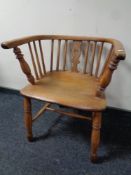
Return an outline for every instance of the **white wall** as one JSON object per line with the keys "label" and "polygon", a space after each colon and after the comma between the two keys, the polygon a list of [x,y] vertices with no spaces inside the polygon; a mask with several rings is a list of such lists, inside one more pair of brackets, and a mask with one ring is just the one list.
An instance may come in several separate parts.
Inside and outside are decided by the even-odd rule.
{"label": "white wall", "polygon": [[[131,0],[121,0],[117,1],[113,0],[0,0],[0,42],[6,40],[29,35],[40,34],[57,34],[99,36],[110,37],[118,39],[124,44],[126,50],[127,56],[126,61],[122,62],[115,73],[111,84],[107,90],[108,102],[108,106],[111,106],[131,110],[131,43],[131,9],[130,11],[131,4]],[[4,50],[0,48],[0,86],[18,89],[22,88],[26,83],[26,79],[18,68],[19,65],[13,54],[11,50]]]}

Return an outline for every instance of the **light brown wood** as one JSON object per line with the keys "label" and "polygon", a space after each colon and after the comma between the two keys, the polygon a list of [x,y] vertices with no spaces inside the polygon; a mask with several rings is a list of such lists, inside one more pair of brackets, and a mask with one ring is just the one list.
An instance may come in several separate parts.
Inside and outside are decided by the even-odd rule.
{"label": "light brown wood", "polygon": [[91,118],[90,117],[77,114],[69,112],[60,111],[60,110],[47,107],[46,110],[52,111],[57,113],[62,114],[61,116],[65,115],[68,116],[75,118],[77,118],[91,121]]}
{"label": "light brown wood", "polygon": [[58,71],[59,70],[60,58],[60,50],[61,44],[61,40],[58,40],[58,46],[57,59],[56,70]]}
{"label": "light brown wood", "polygon": [[38,54],[36,45],[35,41],[33,41],[34,49],[36,57],[37,64],[40,78],[42,78],[43,74],[42,73],[41,67]]}
{"label": "light brown wood", "polygon": [[84,69],[83,73],[85,74],[86,72],[88,61],[88,53],[90,45],[90,43],[91,42],[87,41],[87,45],[85,49],[85,60]]}
{"label": "light brown wood", "polygon": [[64,115],[76,118],[78,118],[91,121],[91,117],[85,116],[78,114],[75,113],[62,111],[57,109],[52,108],[48,107],[51,106],[51,103],[48,103],[44,104],[44,105],[35,115],[32,119],[32,123],[33,122],[40,117],[41,117],[42,114],[47,110],[61,114],[63,114],[59,116],[64,116]]}
{"label": "light brown wood", "polygon": [[91,46],[93,47],[92,50],[92,56],[90,70],[90,75],[93,75],[93,68],[95,55],[96,51],[95,53],[96,47],[97,42],[93,42],[95,43]]}
{"label": "light brown wood", "polygon": [[44,60],[44,56],[42,48],[41,41],[39,39],[39,45],[41,57],[43,70],[44,74],[46,74],[46,70]]}
{"label": "light brown wood", "polygon": [[124,47],[123,46],[121,42],[117,40],[109,38],[97,37],[92,37],[86,36],[88,37],[82,36],[72,36],[56,35],[36,35],[32,36],[29,36],[17,39],[12,40],[10,41],[4,42],[0,45],[4,48],[7,49],[16,47],[20,45],[28,43],[33,41],[40,40],[53,40],[51,39],[57,40],[61,39],[62,40],[68,40],[83,41],[81,40],[85,41],[88,40],[86,41],[91,41],[104,42],[111,43],[114,47],[115,52],[113,53],[118,57],[120,58],[118,59],[124,59],[125,55]]}
{"label": "light brown wood", "polygon": [[47,107],[51,105],[50,103],[46,103],[37,113],[33,118],[32,121],[33,122],[37,119],[44,113],[47,108]]}
{"label": "light brown wood", "polygon": [[[90,119],[90,118],[74,113],[59,110],[48,107],[53,103],[58,104],[67,107],[75,109],[79,109],[92,112],[92,124],[91,147],[91,159],[94,163],[97,159],[97,152],[99,145],[100,140],[100,136],[101,118],[102,112],[106,107],[106,99],[104,93],[106,87],[110,84],[113,73],[117,68],[119,61],[125,59],[125,53],[124,48],[121,42],[117,40],[109,38],[105,38],[76,36],[50,35],[38,35],[36,36],[30,36],[13,40],[11,41],[4,42],[0,45],[6,49],[13,48],[15,54],[20,63],[21,68],[23,72],[26,76],[28,80],[31,84],[28,85],[21,90],[21,93],[24,97],[24,113],[25,123],[27,130],[27,136],[29,140],[32,140],[32,124],[41,114],[47,110],[59,113],[63,115],[68,115],[72,117],[84,119]],[[32,75],[30,68],[27,62],[25,61],[24,56],[21,52],[19,46],[24,44],[28,44],[36,79]],[[33,99],[44,101],[48,103],[40,110],[39,110],[32,120],[31,107],[31,101],[32,97]],[[45,61],[42,44],[42,40],[47,41],[47,40],[51,41],[51,45],[50,58],[46,57],[47,61]],[[71,67],[69,71],[66,71],[68,50],[71,50],[71,58],[69,58]],[[105,44],[111,45],[111,49],[109,49],[107,57],[103,58],[103,53]],[[44,64],[50,60],[50,72],[46,72],[47,64]],[[39,59],[36,43],[37,41],[39,46],[40,51],[40,55],[41,61]],[[61,42],[65,42],[64,46],[64,50],[63,57],[60,55],[63,48]],[[58,42],[57,52],[54,52],[54,48],[55,42]],[[105,59],[105,63],[101,71],[101,59]],[[83,47],[84,43],[88,43],[87,44],[84,49],[84,55],[83,52]],[[60,70],[60,63],[63,63],[62,70]],[[78,64],[83,68],[80,70],[78,70]],[[32,49],[31,44],[33,42],[34,47]],[[70,43],[74,43],[72,49]],[[33,53],[35,53],[36,59],[34,59]],[[99,48],[97,53],[97,47],[99,43]],[[57,53],[56,59],[54,53]],[[87,70],[89,66],[89,74]],[[44,53],[47,52],[45,48]],[[82,59],[84,64],[82,66]],[[42,70],[41,68],[41,64],[42,62]]]}
{"label": "light brown wood", "polygon": [[55,103],[62,105],[71,107],[85,110],[89,110],[100,111],[105,109],[106,107],[106,102],[104,98],[99,98],[95,96],[98,85],[98,80],[94,77],[92,77],[86,74],[78,73],[67,71],[62,71],[56,72],[58,71],[54,72],[50,72],[46,74],[46,77],[36,82],[35,86],[29,85],[25,87],[25,88],[21,90],[21,94],[25,96],[31,97],[37,99]]}
{"label": "light brown wood", "polygon": [[73,43],[72,56],[72,70],[71,68],[72,72],[78,72],[78,68],[77,67],[80,62],[79,59],[81,52],[81,47],[80,49],[81,45],[81,42],[75,42]]}
{"label": "light brown wood", "polygon": [[96,162],[98,158],[97,154],[97,150],[99,146],[100,140],[100,135],[101,121],[101,112],[94,112],[92,118],[92,128],[91,143],[91,161],[95,163]]}
{"label": "light brown wood", "polygon": [[53,56],[54,44],[54,40],[52,40],[51,45],[51,56],[50,69],[51,73],[53,70]]}
{"label": "light brown wood", "polygon": [[37,70],[35,61],[34,56],[32,51],[31,44],[29,42],[28,45],[31,57],[32,61],[32,63],[34,70],[37,81],[39,78]]}
{"label": "light brown wood", "polygon": [[113,75],[114,70],[116,70],[119,62],[120,61],[117,57],[117,56],[113,54],[115,52],[113,51],[112,50],[111,56],[107,61],[107,63],[104,71],[102,75],[100,76],[99,81],[99,87],[97,92],[97,96],[100,96],[98,95],[102,93],[100,92],[103,92],[110,83],[112,78],[112,73]]}
{"label": "light brown wood", "polygon": [[32,133],[32,114],[31,110],[32,112],[31,105],[31,99],[26,97],[24,97],[24,116],[25,126],[27,130],[27,137],[29,141],[32,141],[33,138]]}
{"label": "light brown wood", "polygon": [[64,46],[64,53],[63,66],[63,70],[65,70],[66,64],[67,51],[67,47],[68,41],[66,39]]}
{"label": "light brown wood", "polygon": [[112,58],[113,50],[113,44],[108,52],[107,56],[105,60],[106,60],[104,65],[102,69],[100,77],[102,76],[108,66],[111,56]]}
{"label": "light brown wood", "polygon": [[35,81],[33,75],[31,73],[30,67],[29,66],[25,60],[22,53],[21,52],[20,48],[16,47],[15,49],[14,47],[14,52],[16,56],[16,57],[19,61],[21,68],[23,72],[26,76],[28,80],[31,84],[35,84]]}
{"label": "light brown wood", "polygon": [[99,46],[98,54],[97,63],[96,69],[95,72],[95,76],[98,77],[98,73],[101,59],[102,52],[104,43],[102,41],[101,46]]}

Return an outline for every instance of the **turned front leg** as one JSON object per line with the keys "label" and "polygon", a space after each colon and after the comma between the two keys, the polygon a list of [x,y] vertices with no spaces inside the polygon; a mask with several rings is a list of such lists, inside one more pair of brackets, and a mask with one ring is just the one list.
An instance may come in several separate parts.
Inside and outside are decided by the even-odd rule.
{"label": "turned front leg", "polygon": [[24,117],[25,125],[27,132],[27,137],[29,141],[32,141],[33,137],[32,139],[32,118],[31,103],[31,99],[26,97],[24,97]]}
{"label": "turned front leg", "polygon": [[91,143],[91,161],[93,162],[97,161],[97,151],[99,146],[100,140],[100,135],[101,121],[101,112],[94,112],[92,118],[92,128]]}

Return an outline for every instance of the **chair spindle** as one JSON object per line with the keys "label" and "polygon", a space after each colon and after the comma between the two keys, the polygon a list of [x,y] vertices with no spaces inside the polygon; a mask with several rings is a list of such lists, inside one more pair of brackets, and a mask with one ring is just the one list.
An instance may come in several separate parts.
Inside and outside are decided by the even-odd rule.
{"label": "chair spindle", "polygon": [[50,69],[51,73],[53,69],[53,57],[54,45],[54,40],[52,40],[51,43],[51,56]]}
{"label": "chair spindle", "polygon": [[98,55],[96,68],[95,75],[96,78],[98,75],[99,68],[101,60],[102,50],[103,52],[103,47],[104,43],[102,41],[101,46],[98,46]]}
{"label": "chair spindle", "polygon": [[59,70],[60,58],[60,50],[61,44],[61,40],[58,40],[58,46],[57,55],[57,59],[56,70],[58,71]]}
{"label": "chair spindle", "polygon": [[94,42],[92,50],[92,55],[91,62],[90,71],[90,75],[94,74],[93,73],[93,67],[94,63],[95,53],[97,42]]}
{"label": "chair spindle", "polygon": [[66,64],[67,51],[67,46],[68,42],[69,41],[65,40],[64,51],[64,55],[63,66],[63,70],[65,70]]}
{"label": "chair spindle", "polygon": [[41,57],[42,65],[44,74],[46,74],[46,70],[44,60],[44,56],[42,47],[41,40],[39,40],[39,45]]}
{"label": "chair spindle", "polygon": [[35,74],[36,79],[38,80],[39,78],[36,65],[34,57],[32,50],[31,45],[29,42],[28,45],[30,53],[33,66]]}
{"label": "chair spindle", "polygon": [[81,42],[80,41],[78,42],[79,41],[74,41],[73,45],[72,54],[72,66],[71,71],[74,72],[79,72],[78,69],[78,65],[80,62],[81,48]]}
{"label": "chair spindle", "polygon": [[88,61],[88,55],[90,43],[90,41],[87,41],[86,47],[85,50],[85,58],[84,69],[83,73],[85,74],[86,72]]}
{"label": "chair spindle", "polygon": [[113,54],[113,45],[112,45],[109,51],[105,60],[105,65],[104,63],[101,73],[100,77],[101,76],[102,76],[108,64],[112,54]]}
{"label": "chair spindle", "polygon": [[42,72],[41,68],[38,54],[36,44],[34,40],[33,43],[35,52],[36,58],[37,63],[40,76],[40,77],[44,76],[42,74]]}

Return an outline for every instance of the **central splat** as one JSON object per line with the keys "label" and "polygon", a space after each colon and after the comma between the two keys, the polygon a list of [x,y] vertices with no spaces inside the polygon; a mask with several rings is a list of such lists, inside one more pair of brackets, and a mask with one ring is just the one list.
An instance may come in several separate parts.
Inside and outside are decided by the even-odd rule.
{"label": "central splat", "polygon": [[75,42],[73,43],[72,56],[72,69],[70,69],[74,72],[78,72],[78,70],[77,65],[81,62],[79,60],[81,52],[81,42]]}

